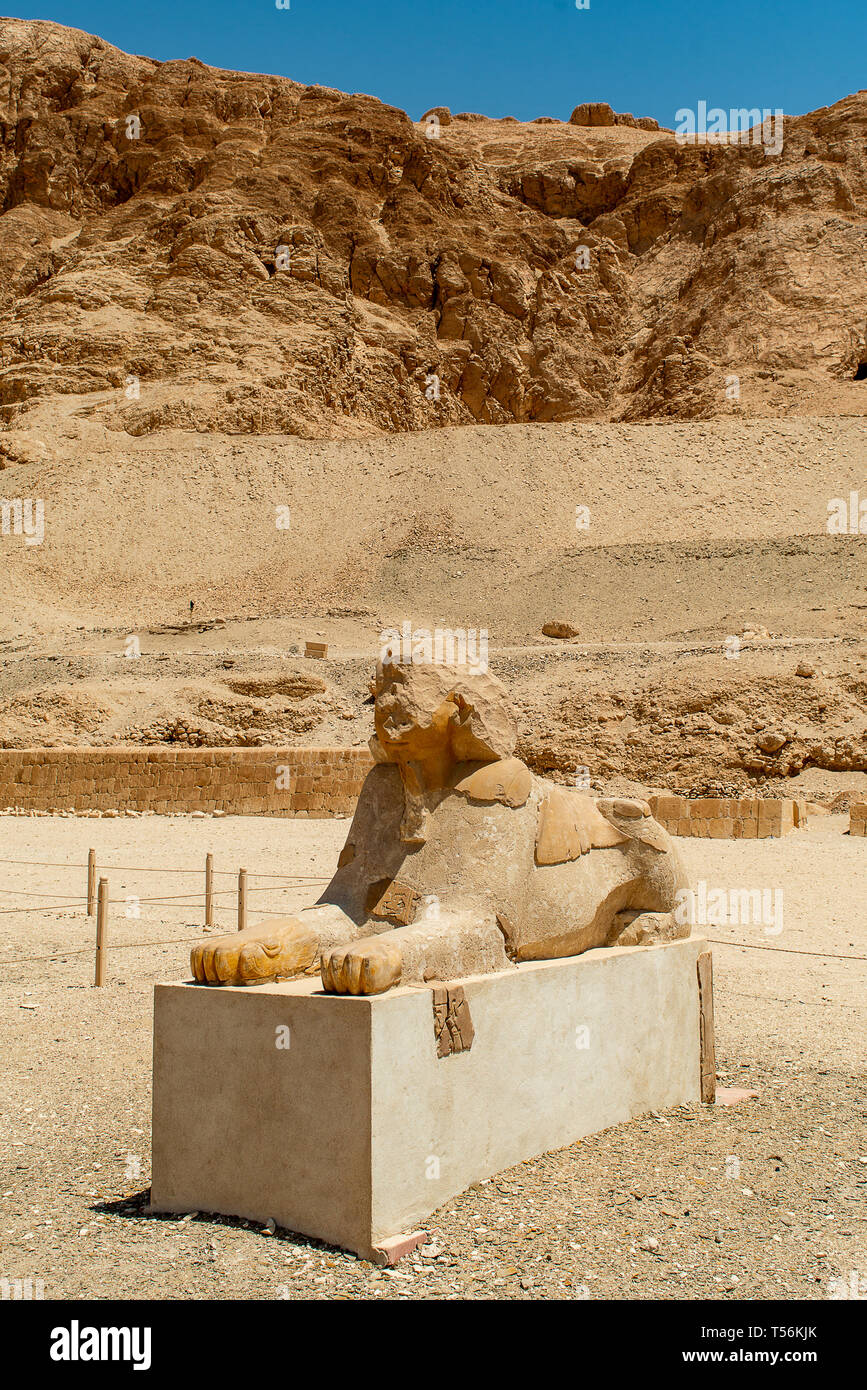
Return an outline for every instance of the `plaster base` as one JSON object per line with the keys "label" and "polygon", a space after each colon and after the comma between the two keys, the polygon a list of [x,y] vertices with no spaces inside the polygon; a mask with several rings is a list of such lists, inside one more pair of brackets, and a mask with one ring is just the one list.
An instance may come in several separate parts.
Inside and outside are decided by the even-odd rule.
{"label": "plaster base", "polygon": [[164,984],[155,988],[152,1207],[165,1212],[212,1211],[279,1225],[372,1258],[379,1242],[411,1229],[467,1186],[532,1157],[652,1110],[700,1099],[700,1028],[696,961],[706,942],[693,937],[659,946],[592,950],[578,957],[522,964],[511,972],[462,979],[476,1035],[471,1050],[437,1058],[431,987],[403,987],[372,997],[325,996],[317,978],[251,988]]}

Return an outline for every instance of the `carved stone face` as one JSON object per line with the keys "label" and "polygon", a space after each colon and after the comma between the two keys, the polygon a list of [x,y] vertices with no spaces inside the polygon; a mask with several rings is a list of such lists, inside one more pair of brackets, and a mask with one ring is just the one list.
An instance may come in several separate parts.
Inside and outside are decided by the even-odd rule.
{"label": "carved stone face", "polygon": [[388,761],[415,760],[437,750],[448,748],[450,741],[450,725],[459,715],[458,707],[448,692],[445,698],[437,701],[434,689],[420,690],[420,682],[412,679],[415,668],[411,666],[387,665],[378,670],[374,719],[377,738]]}
{"label": "carved stone face", "polygon": [[378,755],[386,761],[404,764],[440,756],[456,761],[492,761],[512,755],[518,735],[507,692],[493,676],[433,663],[417,664],[379,663],[373,688],[375,699],[374,720]]}

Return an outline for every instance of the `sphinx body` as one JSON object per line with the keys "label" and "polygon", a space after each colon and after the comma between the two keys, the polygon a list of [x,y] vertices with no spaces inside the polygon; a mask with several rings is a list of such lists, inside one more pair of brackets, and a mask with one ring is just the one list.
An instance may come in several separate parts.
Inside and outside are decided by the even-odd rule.
{"label": "sphinx body", "polygon": [[678,891],[688,884],[673,842],[641,800],[595,799],[539,779],[514,754],[518,734],[506,691],[492,676],[456,668],[385,663],[377,667],[374,739],[370,742],[377,763],[366,778],[335,874],[318,902],[291,919],[280,919],[194,947],[191,959],[195,979],[209,983],[254,983],[319,971],[326,993],[378,993],[398,983],[417,983],[514,968],[519,961],[563,957],[605,945],[638,945],[689,934],[673,916]]}

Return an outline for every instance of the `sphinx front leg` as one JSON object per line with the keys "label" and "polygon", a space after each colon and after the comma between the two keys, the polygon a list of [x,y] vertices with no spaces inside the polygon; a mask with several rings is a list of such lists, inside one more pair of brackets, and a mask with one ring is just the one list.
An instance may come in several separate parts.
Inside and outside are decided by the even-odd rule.
{"label": "sphinx front leg", "polygon": [[191,971],[197,982],[209,984],[260,984],[302,973],[311,966],[316,956],[318,943],[316,934],[297,919],[288,917],[269,919],[253,927],[198,943],[191,950]]}
{"label": "sphinx front leg", "polygon": [[506,955],[503,935],[495,921],[464,914],[448,914],[436,921],[426,921],[386,931],[323,951],[321,970],[323,988],[326,993],[359,995],[381,993],[397,984],[420,984],[430,979],[448,980],[470,975],[514,968]]}

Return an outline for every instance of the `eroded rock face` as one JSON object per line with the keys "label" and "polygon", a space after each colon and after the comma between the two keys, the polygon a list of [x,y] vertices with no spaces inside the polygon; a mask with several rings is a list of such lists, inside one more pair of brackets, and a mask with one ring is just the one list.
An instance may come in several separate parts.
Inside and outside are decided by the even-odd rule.
{"label": "eroded rock face", "polygon": [[577,108],[572,122],[493,120],[434,107],[439,133],[374,99],[272,77],[220,71],[193,60],[163,63],[128,55],[85,33],[37,21],[0,22],[0,420],[19,428],[34,398],[84,396],[109,428],[139,436],[167,427],[236,433],[359,434],[465,423],[713,415],[730,409],[725,377],[739,377],[741,408],[757,410],[776,380],[788,387],[787,409],[828,378],[850,382],[867,355],[867,300],[859,238],[867,201],[867,94],[786,123],[783,153],[774,159],[757,147],[681,147],[650,119],[615,115],[603,102]]}
{"label": "eroded rock face", "polygon": [[[791,669],[788,673],[766,671],[760,683],[728,670],[719,676],[704,666],[699,676],[666,682],[654,681],[638,695],[612,689],[574,690],[553,710],[537,718],[533,733],[519,739],[518,753],[537,774],[573,781],[576,767],[594,768],[594,775],[671,788],[689,786],[711,796],[741,795],[751,779],[762,783],[796,776],[809,767],[832,772],[864,772],[867,768],[867,683],[861,673],[840,674],[832,679],[819,672],[807,680]],[[781,787],[778,796],[793,795]]]}
{"label": "eroded rock face", "polygon": [[616,121],[615,113],[608,103],[598,102],[580,104],[574,109],[570,118],[570,124],[578,126],[597,127],[609,127],[615,125]]}
{"label": "eroded rock face", "polygon": [[407,665],[396,661],[379,663],[373,687],[375,698],[375,736],[383,755],[380,760],[405,765],[426,758],[433,751],[446,757],[450,763],[510,759],[517,741],[517,727],[512,708],[501,682],[487,672],[470,673],[468,669],[432,663]]}

